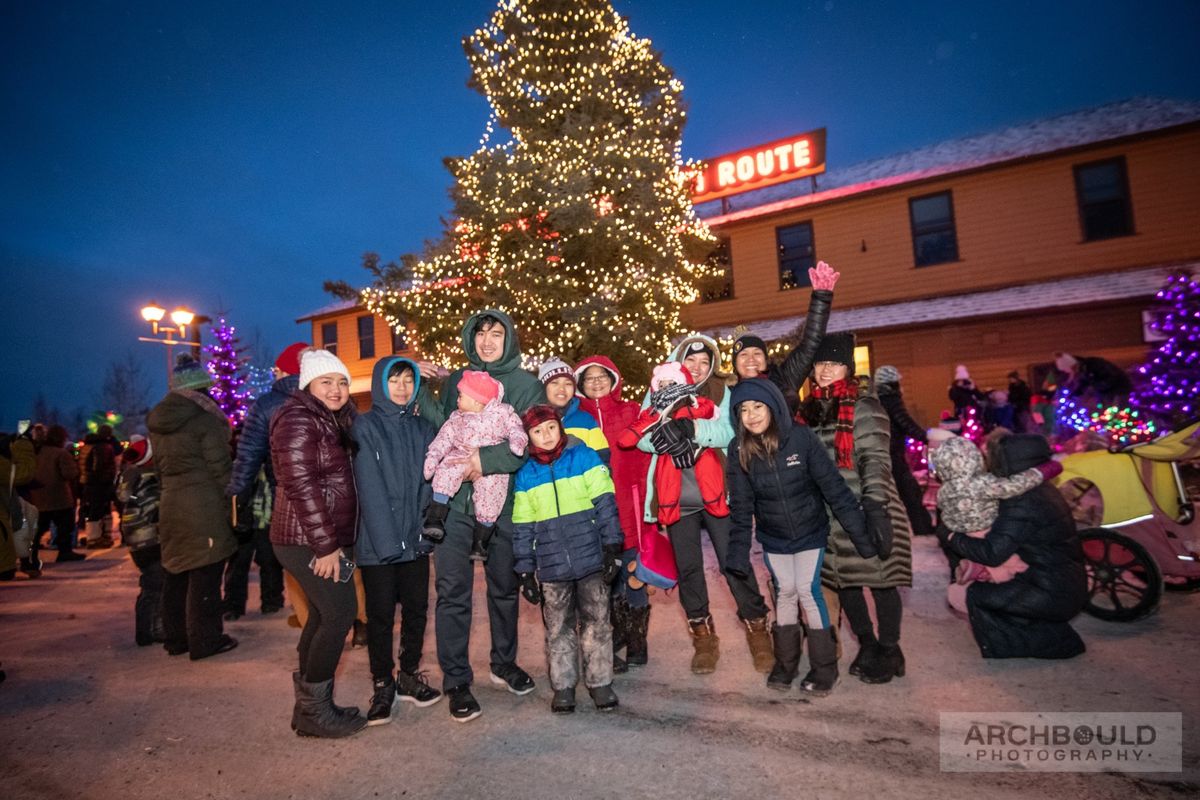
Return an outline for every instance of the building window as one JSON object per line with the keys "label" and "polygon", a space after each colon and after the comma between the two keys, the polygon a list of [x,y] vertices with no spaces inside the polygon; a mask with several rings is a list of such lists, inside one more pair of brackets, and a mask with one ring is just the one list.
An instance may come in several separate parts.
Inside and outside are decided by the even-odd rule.
{"label": "building window", "polygon": [[713,269],[721,274],[712,279],[711,283],[702,289],[700,303],[709,303],[733,298],[733,281],[730,240],[725,237],[719,237],[717,245],[713,252],[709,257],[708,263]]}
{"label": "building window", "polygon": [[330,322],[321,324],[321,347],[336,355],[337,351],[337,322]]}
{"label": "building window", "polygon": [[776,228],[776,232],[780,279],[780,289],[787,289],[811,286],[807,271],[815,266],[815,247],[812,222],[804,222],[788,226]]}
{"label": "building window", "polygon": [[911,231],[914,251],[914,260],[917,267],[957,261],[958,255],[956,232],[951,191],[909,199]]}
{"label": "building window", "polygon": [[375,358],[374,318],[370,315],[366,315],[357,317],[357,331],[359,343],[359,360]]}
{"label": "building window", "polygon": [[391,329],[392,353],[400,353],[408,350],[407,333],[406,328],[403,327]]}
{"label": "building window", "polygon": [[1134,234],[1131,204],[1124,156],[1112,159],[1074,166],[1074,172],[1079,210],[1084,241],[1092,241]]}

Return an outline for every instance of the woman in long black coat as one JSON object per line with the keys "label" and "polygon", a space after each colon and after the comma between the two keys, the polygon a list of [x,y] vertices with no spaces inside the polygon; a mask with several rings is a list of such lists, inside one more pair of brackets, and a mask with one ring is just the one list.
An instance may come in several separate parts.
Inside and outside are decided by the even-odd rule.
{"label": "woman in long black coat", "polygon": [[[939,524],[938,534],[956,554],[985,566],[997,566],[1016,553],[1029,567],[1006,583],[975,582],[967,590],[967,603],[971,629],[984,658],[1070,658],[1085,652],[1085,644],[1068,622],[1082,610],[1088,595],[1082,548],[1069,508],[1053,484],[1044,483],[1017,497],[1000,501],[999,515],[985,538],[977,539],[962,535],[951,535]],[[1007,436],[994,444],[991,454],[992,472],[1005,478],[1051,459],[1048,441],[1037,434]]]}

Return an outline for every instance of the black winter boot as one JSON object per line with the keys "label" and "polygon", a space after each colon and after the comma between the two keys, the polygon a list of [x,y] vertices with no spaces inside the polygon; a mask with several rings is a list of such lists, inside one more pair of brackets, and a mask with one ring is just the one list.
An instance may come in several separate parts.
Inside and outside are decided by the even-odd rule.
{"label": "black winter boot", "polygon": [[445,523],[448,513],[448,505],[433,500],[426,511],[422,535],[425,539],[435,544],[441,543],[445,536]]}
{"label": "black winter boot", "polygon": [[808,633],[810,670],[801,683],[802,690],[815,696],[827,696],[838,683],[838,674],[836,644],[830,629],[817,629],[809,628]]}
{"label": "black winter boot", "polygon": [[618,698],[610,683],[602,686],[588,689],[590,695],[596,707],[599,711],[610,711],[614,709],[618,706],[619,702]]}
{"label": "black winter boot", "polygon": [[848,669],[849,674],[860,677],[867,671],[877,669],[876,663],[879,659],[880,652],[879,643],[872,633],[868,636],[859,635],[859,649]]}
{"label": "black winter boot", "polygon": [[619,655],[619,651],[628,647],[630,643],[629,637],[630,609],[624,598],[614,594],[610,594],[610,619],[612,630],[613,670],[614,674],[622,674],[628,672],[628,662]]}
{"label": "black winter boot", "polygon": [[[357,706],[343,707],[333,704],[333,709],[341,716],[349,718],[357,717],[361,714],[360,710]],[[301,673],[297,670],[292,673],[295,694],[299,695],[300,690],[300,686],[303,680]],[[297,727],[299,710],[299,704],[297,703],[294,710],[291,726],[294,731]]]}
{"label": "black winter boot", "polygon": [[898,644],[889,646],[879,645],[877,659],[861,672],[860,678],[864,683],[873,684],[880,684],[890,682],[893,677],[903,677],[905,673],[905,663],[904,656]]}
{"label": "black winter boot", "polygon": [[298,681],[296,685],[296,706],[294,714],[295,728],[297,735],[324,738],[342,738],[350,736],[366,727],[367,720],[360,715],[348,716],[339,715],[332,705],[333,679],[317,683]]}
{"label": "black winter boot", "polygon": [[773,633],[775,664],[767,679],[768,688],[786,691],[790,688],[797,674],[802,654],[802,645],[804,636],[803,627],[797,623],[792,625],[775,626]]}
{"label": "black winter boot", "polygon": [[648,627],[651,609],[649,605],[643,608],[636,608],[630,607],[627,635],[627,661],[630,666],[645,666],[648,662]]}
{"label": "black winter boot", "polygon": [[483,523],[476,521],[474,525],[472,547],[469,556],[469,560],[486,563],[488,559],[488,546],[496,527],[494,523],[490,524]]}

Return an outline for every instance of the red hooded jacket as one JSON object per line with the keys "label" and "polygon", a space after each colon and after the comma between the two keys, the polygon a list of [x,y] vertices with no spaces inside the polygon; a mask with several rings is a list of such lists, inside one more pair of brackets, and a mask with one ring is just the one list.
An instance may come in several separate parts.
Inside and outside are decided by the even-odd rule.
{"label": "red hooded jacket", "polygon": [[643,520],[643,504],[646,498],[646,481],[651,455],[635,448],[623,448],[616,445],[617,437],[638,418],[640,408],[639,403],[621,399],[622,377],[613,362],[605,356],[598,355],[583,359],[574,370],[577,383],[582,388],[582,376],[587,367],[594,364],[604,368],[613,378],[614,383],[611,393],[597,400],[585,397],[581,390],[579,407],[596,419],[610,445],[610,469],[615,488],[620,525],[625,537],[624,549],[637,548],[639,527],[644,534],[656,532],[656,525]]}

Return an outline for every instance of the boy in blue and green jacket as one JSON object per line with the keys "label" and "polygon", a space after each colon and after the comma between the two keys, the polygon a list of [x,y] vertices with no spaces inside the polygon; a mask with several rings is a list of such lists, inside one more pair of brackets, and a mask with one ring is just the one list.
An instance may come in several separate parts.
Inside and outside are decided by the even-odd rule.
{"label": "boy in blue and green jacket", "polygon": [[585,683],[598,710],[615,709],[619,701],[612,687],[612,630],[609,618],[609,587],[616,576],[624,537],[619,524],[611,476],[595,451],[574,438],[565,435],[557,411],[547,404],[529,408],[521,417],[530,438],[528,462],[515,474],[513,520],[514,570],[519,574],[525,599],[543,605],[550,678],[554,694],[550,709],[564,714],[574,711],[579,656],[582,650]]}

